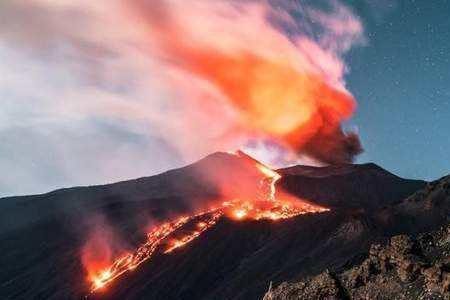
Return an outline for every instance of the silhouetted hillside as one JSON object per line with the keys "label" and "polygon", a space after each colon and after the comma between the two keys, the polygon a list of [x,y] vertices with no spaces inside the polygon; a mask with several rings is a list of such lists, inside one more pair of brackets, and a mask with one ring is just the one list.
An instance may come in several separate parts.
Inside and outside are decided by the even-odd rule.
{"label": "silhouetted hillside", "polygon": [[[110,299],[261,299],[271,281],[276,285],[287,280],[294,280],[318,274],[326,269],[341,270],[358,263],[373,243],[382,241],[393,235],[403,233],[412,234],[435,229],[447,221],[450,198],[444,195],[441,205],[430,203],[425,200],[405,200],[408,196],[425,187],[425,182],[400,178],[373,164],[345,165],[321,168],[298,166],[279,171],[285,176],[277,183],[277,189],[283,189],[297,196],[331,208],[330,212],[302,215],[282,221],[235,221],[222,217],[217,224],[187,246],[165,255],[157,254],[152,260],[114,282],[103,291],[90,298]],[[227,186],[226,195],[240,194],[253,178],[249,162],[231,154],[216,153],[192,165],[155,176],[100,186],[68,188],[41,195],[0,199],[1,250],[0,295],[2,299],[78,299],[85,296],[88,288],[84,271],[80,263],[80,248],[84,241],[92,218],[101,215],[130,249],[142,242],[149,220],[160,220],[210,205],[225,191],[218,189],[225,180]],[[417,193],[426,199],[429,193],[435,193],[428,187]]]}

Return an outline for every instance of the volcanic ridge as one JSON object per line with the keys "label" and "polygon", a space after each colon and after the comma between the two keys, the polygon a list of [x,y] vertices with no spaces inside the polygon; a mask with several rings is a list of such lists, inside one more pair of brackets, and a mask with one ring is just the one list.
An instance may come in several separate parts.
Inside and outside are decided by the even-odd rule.
{"label": "volcanic ridge", "polygon": [[[297,166],[275,171],[238,151],[237,154],[215,153],[191,165],[154,176],[100,186],[68,188],[41,195],[3,198],[0,202],[0,228],[2,257],[0,279],[0,295],[2,299],[173,299],[298,299],[404,299],[449,297],[449,248],[448,227],[450,211],[450,182],[448,177],[429,183],[397,177],[374,164],[354,165],[350,164],[322,167]],[[101,253],[91,254],[86,260],[86,244],[98,217],[111,229],[104,236],[113,236],[116,243],[110,245],[107,263],[97,264],[92,260]]]}

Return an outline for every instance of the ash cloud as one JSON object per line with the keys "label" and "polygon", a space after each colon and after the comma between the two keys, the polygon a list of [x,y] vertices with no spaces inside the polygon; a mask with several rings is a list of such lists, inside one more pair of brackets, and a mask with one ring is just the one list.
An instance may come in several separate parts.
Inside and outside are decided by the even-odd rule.
{"label": "ash cloud", "polygon": [[[0,52],[5,59],[0,62],[0,71],[7,75],[0,79],[2,103],[0,110],[0,134],[9,140],[0,146],[0,166],[11,170],[1,189],[0,194],[42,192],[58,186],[99,183],[147,175],[178,166],[214,151],[241,148],[252,138],[269,139],[299,154],[327,163],[349,162],[361,149],[356,134],[345,134],[341,127],[340,122],[352,116],[356,103],[345,87],[344,77],[347,67],[341,56],[352,47],[364,43],[363,29],[359,20],[348,7],[336,1],[327,2],[326,8],[314,6],[307,2],[275,1],[139,1],[62,1],[34,0],[30,1],[5,1],[0,4]],[[338,95],[337,106],[333,98],[322,100],[315,87],[310,89],[315,101],[305,99],[305,114],[289,129],[268,126],[270,115],[246,111],[245,105],[259,106],[240,100],[257,92],[252,82],[245,83],[243,79],[250,78],[267,85],[271,78],[249,75],[273,66],[280,82],[290,79],[288,74],[296,74],[309,83],[319,80],[330,96]],[[228,72],[217,72],[201,63],[205,57],[215,64],[224,63],[229,71],[241,68],[248,72],[228,80]],[[271,85],[265,92],[269,94],[274,90],[297,91],[298,86],[286,86]],[[268,98],[260,104],[280,107],[280,98],[273,103]],[[283,114],[275,115],[275,123],[283,124]],[[244,68],[253,58],[257,63],[249,70]],[[56,178],[42,178],[43,174],[61,174]],[[234,86],[246,92],[245,96],[237,95]],[[304,120],[319,120],[312,125]],[[308,128],[304,133],[298,133],[299,128]],[[294,141],[286,136],[296,136]],[[43,179],[37,184],[35,178]]]}

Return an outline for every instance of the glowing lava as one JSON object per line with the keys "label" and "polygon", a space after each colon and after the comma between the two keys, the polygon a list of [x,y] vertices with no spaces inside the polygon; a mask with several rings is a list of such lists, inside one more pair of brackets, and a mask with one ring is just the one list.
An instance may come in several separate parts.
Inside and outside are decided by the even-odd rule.
{"label": "glowing lava", "polygon": [[255,161],[256,167],[261,172],[260,188],[263,193],[262,197],[249,200],[235,199],[223,202],[219,207],[188,217],[184,216],[177,219],[171,222],[167,222],[153,229],[147,236],[146,242],[142,245],[133,253],[128,253],[115,260],[110,267],[99,271],[90,278],[92,292],[105,287],[109,283],[126,272],[134,269],[144,262],[152,258],[156,251],[163,254],[167,254],[175,250],[188,244],[217,223],[220,218],[224,216],[237,221],[244,220],[278,220],[290,218],[303,214],[310,213],[316,213],[328,211],[328,209],[305,202],[291,196],[279,196],[275,197],[275,183],[282,177],[278,173],[267,167]]}
{"label": "glowing lava", "polygon": [[233,212],[235,217],[238,219],[240,219],[244,218],[247,214],[246,210],[242,209],[237,209],[239,210],[236,210]]}

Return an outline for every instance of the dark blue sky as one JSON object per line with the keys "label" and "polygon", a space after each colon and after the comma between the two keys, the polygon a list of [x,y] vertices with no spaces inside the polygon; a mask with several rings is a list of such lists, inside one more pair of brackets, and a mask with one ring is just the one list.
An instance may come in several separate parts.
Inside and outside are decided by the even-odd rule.
{"label": "dark blue sky", "polygon": [[350,70],[346,78],[349,90],[354,94],[358,101],[358,110],[349,125],[358,127],[365,150],[358,160],[360,162],[372,161],[401,176],[411,178],[435,179],[450,173],[450,1],[439,0],[427,1],[400,1],[380,15],[374,14],[373,7],[360,1],[353,5],[357,14],[362,18],[368,39],[366,46],[353,49],[346,57]]}

